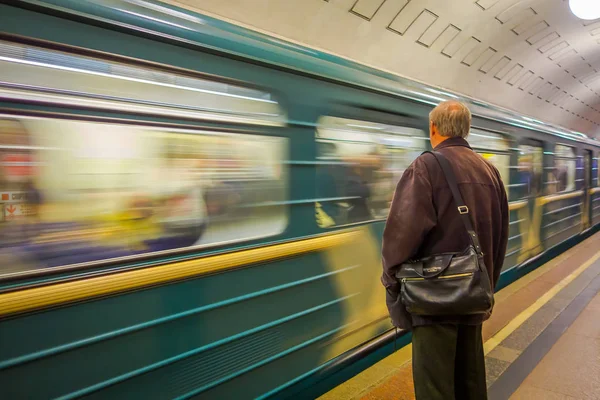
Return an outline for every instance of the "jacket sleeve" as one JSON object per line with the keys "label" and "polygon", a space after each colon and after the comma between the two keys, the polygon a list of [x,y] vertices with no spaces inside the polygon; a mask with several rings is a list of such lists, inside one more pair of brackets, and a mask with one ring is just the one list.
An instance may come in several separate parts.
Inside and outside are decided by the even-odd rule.
{"label": "jacket sleeve", "polygon": [[494,287],[498,282],[499,278],[505,258],[509,234],[509,220],[510,216],[506,191],[500,179],[500,196],[501,218],[501,234],[497,242],[497,247],[496,245],[497,253],[494,262],[493,281]]}
{"label": "jacket sleeve", "polygon": [[394,275],[402,263],[408,260],[417,253],[426,235],[436,224],[437,218],[433,200],[432,188],[427,170],[422,157],[417,159],[404,173],[396,188],[389,215],[384,229],[382,250],[383,272],[381,280],[384,286],[393,292],[399,292],[399,285]]}

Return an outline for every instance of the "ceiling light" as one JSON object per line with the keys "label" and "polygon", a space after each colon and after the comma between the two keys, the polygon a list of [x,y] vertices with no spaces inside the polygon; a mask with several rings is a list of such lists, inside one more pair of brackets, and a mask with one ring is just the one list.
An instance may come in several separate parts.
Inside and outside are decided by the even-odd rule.
{"label": "ceiling light", "polygon": [[569,6],[573,14],[577,17],[581,19],[588,20],[592,20],[600,18],[600,1],[596,0],[569,0]]}

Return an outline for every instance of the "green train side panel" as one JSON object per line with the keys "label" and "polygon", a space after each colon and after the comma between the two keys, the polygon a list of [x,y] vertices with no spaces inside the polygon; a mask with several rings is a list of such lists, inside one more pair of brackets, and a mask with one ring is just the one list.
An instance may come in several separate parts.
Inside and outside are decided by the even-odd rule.
{"label": "green train side panel", "polygon": [[195,395],[201,398],[253,398],[280,387],[389,329],[379,277],[378,244],[369,228],[361,228],[359,239],[320,253],[312,253],[282,261],[247,267],[167,285],[144,289],[7,319],[0,322],[0,392],[3,398],[43,398],[87,396],[105,398],[166,398]]}

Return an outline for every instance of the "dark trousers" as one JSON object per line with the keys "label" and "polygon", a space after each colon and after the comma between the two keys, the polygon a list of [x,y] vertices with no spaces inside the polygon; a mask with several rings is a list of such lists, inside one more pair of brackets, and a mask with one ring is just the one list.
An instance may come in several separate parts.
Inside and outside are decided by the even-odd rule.
{"label": "dark trousers", "polygon": [[413,327],[412,350],[413,378],[417,400],[447,400],[452,399],[461,400],[465,399],[480,400],[487,400],[487,394],[485,366],[481,325],[449,325],[442,324]]}

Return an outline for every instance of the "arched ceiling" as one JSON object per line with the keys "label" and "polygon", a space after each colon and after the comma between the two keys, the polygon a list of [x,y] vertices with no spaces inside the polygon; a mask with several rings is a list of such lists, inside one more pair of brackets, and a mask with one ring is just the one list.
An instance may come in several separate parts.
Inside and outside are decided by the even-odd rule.
{"label": "arched ceiling", "polygon": [[515,110],[526,115],[600,138],[600,21],[582,21],[571,14],[567,0],[226,0],[170,0],[169,3],[197,11],[342,56],[366,64]]}

